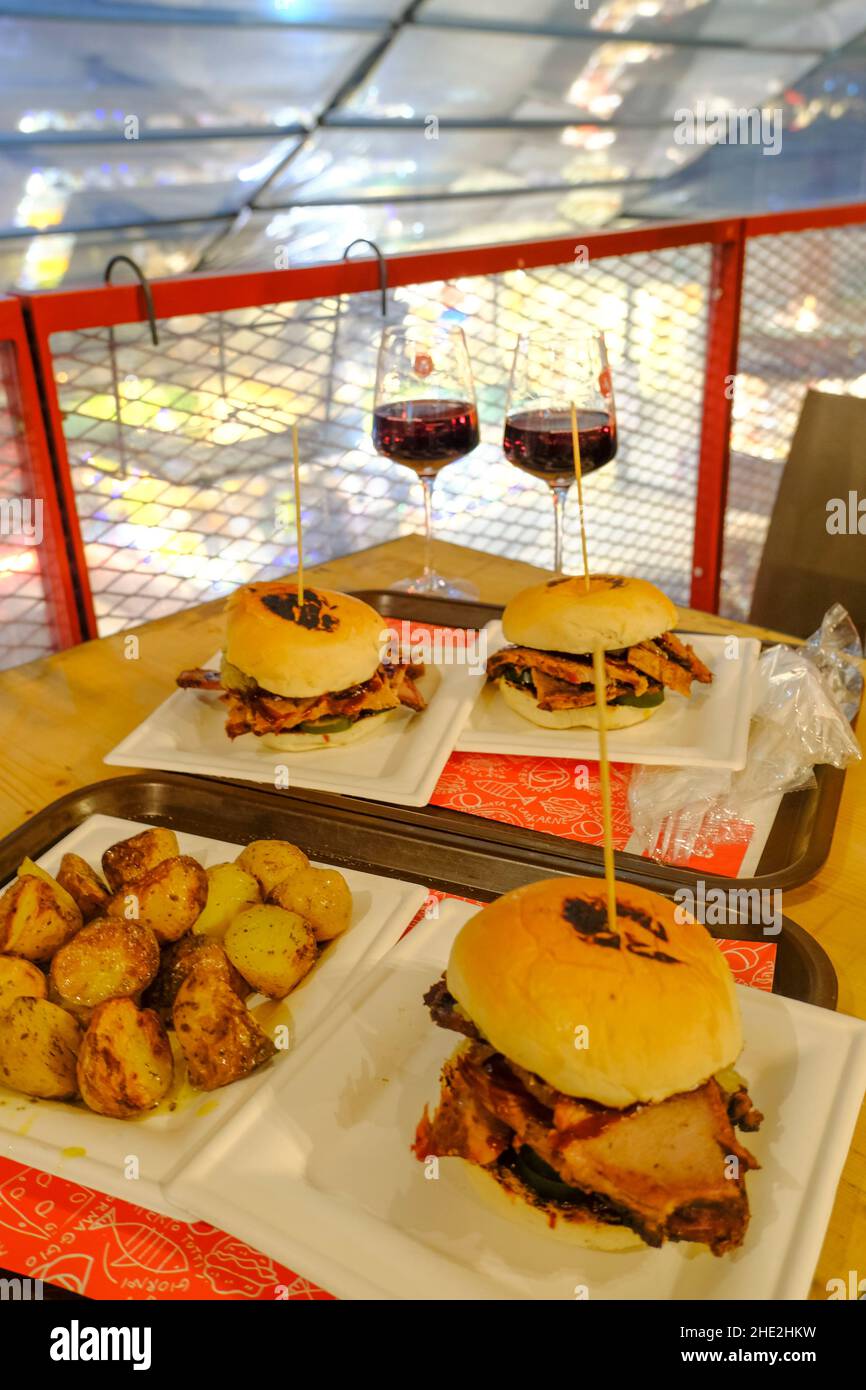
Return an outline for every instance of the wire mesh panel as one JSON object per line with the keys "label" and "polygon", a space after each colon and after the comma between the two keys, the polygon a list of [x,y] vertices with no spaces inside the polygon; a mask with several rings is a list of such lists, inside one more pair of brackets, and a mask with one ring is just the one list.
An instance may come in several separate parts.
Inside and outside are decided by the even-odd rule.
{"label": "wire mesh panel", "polygon": [[58,646],[58,628],[47,587],[48,569],[52,562],[45,497],[35,479],[21,401],[17,351],[14,342],[3,340],[0,332],[0,670],[49,654]]}
{"label": "wire mesh panel", "polygon": [[[420,490],[412,474],[375,453],[370,437],[376,354],[383,323],[377,295],[359,295],[161,320],[156,348],[141,323],[57,334],[51,340],[55,377],[99,628],[103,635],[223,593],[240,583],[276,576],[296,565],[291,477],[291,424],[300,426],[306,555],[309,564],[422,529]],[[582,325],[606,329],[618,407],[620,442],[616,463],[587,479],[590,557],[595,568],[629,567],[662,584],[679,601],[687,600],[690,576],[707,309],[709,247],[697,245],[602,260],[410,285],[392,292],[388,321],[412,317],[463,324],[472,356],[482,425],[482,445],[439,475],[436,488],[436,531],[439,537],[546,565],[552,564],[552,506],[547,487],[506,464],[500,448],[510,357],[518,334],[536,328],[570,332]],[[571,497],[566,518],[566,567],[580,566],[576,501]]]}
{"label": "wire mesh panel", "polygon": [[866,226],[852,225],[811,231],[755,237],[747,241],[740,338],[739,367],[736,383],[722,589],[722,612],[736,618],[748,617],[754,585],[779,484],[807,388],[866,396],[866,341],[862,332],[866,307]]}

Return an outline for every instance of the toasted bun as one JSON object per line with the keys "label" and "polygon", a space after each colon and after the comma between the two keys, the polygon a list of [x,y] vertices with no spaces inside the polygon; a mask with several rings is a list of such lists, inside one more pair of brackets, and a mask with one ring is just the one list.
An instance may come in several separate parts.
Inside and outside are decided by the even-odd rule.
{"label": "toasted bun", "polygon": [[[577,727],[588,727],[597,729],[599,725],[597,706],[551,711],[546,711],[539,708],[536,697],[528,690],[518,688],[502,677],[495,682],[505,702],[518,714],[537,725],[547,728],[566,729]],[[606,727],[611,730],[622,729],[643,722],[654,714],[662,705],[643,709],[631,706],[606,706]]]}
{"label": "toasted bun", "polygon": [[640,1236],[627,1226],[599,1221],[588,1211],[544,1202],[512,1170],[466,1164],[461,1166],[461,1177],[497,1214],[539,1234],[548,1242],[552,1239],[585,1249],[609,1252],[619,1252],[647,1248]]}
{"label": "toasted bun", "polygon": [[379,614],[363,601],[335,591],[304,586],[304,608],[299,614],[296,581],[281,581],[249,585],[236,591],[228,600],[227,617],[226,660],[254,679],[267,692],[295,698],[306,698],[342,690],[369,680],[379,665],[387,628]]}
{"label": "toasted bun", "polygon": [[347,729],[330,734],[321,734],[299,731],[280,734],[263,735],[260,739],[262,745],[279,751],[295,753],[322,748],[344,747],[380,733],[390,716],[399,711],[393,709],[383,710],[357,720]]}
{"label": "toasted bun", "polygon": [[618,917],[615,937],[608,932],[603,881],[582,877],[545,880],[511,891],[469,919],[454,942],[447,970],[447,987],[487,1041],[506,1057],[567,1094],[617,1108],[658,1101],[693,1089],[735,1060],[743,1046],[740,1019],[729,965],[705,928],[689,920],[677,921],[682,912],[669,899],[630,884],[617,884]]}
{"label": "toasted bun", "polygon": [[675,605],[654,585],[644,580],[613,575],[593,575],[587,591],[583,577],[556,579],[524,589],[507,604],[503,616],[503,631],[509,643],[529,646],[542,650],[584,655],[599,645],[605,650],[617,650],[656,637],[674,626],[679,615]]}

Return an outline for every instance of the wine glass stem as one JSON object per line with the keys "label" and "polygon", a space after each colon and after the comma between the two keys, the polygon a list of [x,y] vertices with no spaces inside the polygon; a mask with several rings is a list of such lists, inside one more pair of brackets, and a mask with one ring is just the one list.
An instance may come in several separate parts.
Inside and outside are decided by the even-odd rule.
{"label": "wine glass stem", "polygon": [[423,491],[425,527],[424,567],[423,576],[424,580],[428,580],[433,574],[433,489],[436,474],[421,474],[420,479]]}
{"label": "wine glass stem", "polygon": [[554,509],[554,531],[555,539],[554,572],[560,575],[563,571],[563,517],[565,502],[568,491],[568,485],[559,485],[552,486],[552,493]]}

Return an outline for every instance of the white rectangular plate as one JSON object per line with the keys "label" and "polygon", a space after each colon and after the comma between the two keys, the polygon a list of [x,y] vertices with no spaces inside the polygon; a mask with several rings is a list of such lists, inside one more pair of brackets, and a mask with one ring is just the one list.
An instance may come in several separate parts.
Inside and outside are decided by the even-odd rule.
{"label": "white rectangular plate", "polygon": [[[262,1004],[262,1026],[288,1025],[292,1047],[250,1077],[213,1092],[194,1091],[186,1085],[170,1095],[157,1110],[135,1120],[119,1120],[95,1114],[82,1105],[32,1099],[0,1086],[0,1134],[5,1155],[155,1210],[177,1213],[163,1196],[162,1185],[206,1137],[224,1126],[229,1116],[268,1081],[273,1071],[289,1064],[294,1048],[323,1023],[336,998],[395,943],[425,900],[427,892],[416,884],[341,868],[352,892],[354,908],[351,926],[327,948],[312,971],[284,1001]],[[110,844],[149,827],[136,822],[96,814],[90,817],[37,861],[51,873],[57,873],[63,853],[72,850],[98,869],[102,853]],[[207,867],[236,858],[240,845],[178,832],[179,848]],[[140,1176],[134,1181],[125,1176],[130,1156],[137,1158]]]}
{"label": "white rectangular plate", "polygon": [[215,1222],[341,1297],[408,1299],[575,1299],[578,1286],[587,1286],[590,1299],[802,1299],[807,1293],[866,1084],[866,1023],[751,988],[738,989],[747,1045],[738,1066],[749,1079],[751,1096],[766,1118],[760,1131],[743,1139],[763,1166],[747,1178],[752,1217],[744,1245],[735,1255],[717,1258],[702,1248],[682,1244],[619,1254],[586,1251],[518,1211],[505,1213],[484,1194],[488,1179],[459,1159],[440,1159],[438,1180],[429,1180],[409,1149],[425,1103],[436,1103],[440,1065],[459,1040],[432,1024],[421,997],[444,968],[455,933],[475,908],[448,903],[438,922],[422,922],[344,1000],[330,1030],[314,1052],[309,1046],[191,1161],[168,1190],[173,1198],[207,1221]]}
{"label": "white rectangular plate", "polygon": [[[225,732],[225,707],[215,693],[178,689],[104,758],[107,764],[243,779],[285,787],[285,768],[289,786],[328,791],[412,806],[426,806],[484,678],[462,664],[430,665],[418,685],[428,702],[426,710],[417,714],[403,708],[390,717],[381,731],[349,747],[290,753],[268,749],[253,733],[230,741]],[[219,667],[218,654],[207,664]]]}
{"label": "white rectangular plate", "polygon": [[[688,635],[687,639],[714,674],[712,686],[693,684],[690,699],[667,690],[663,704],[648,721],[626,729],[611,731],[608,739],[611,760],[623,763],[741,769],[746,763],[754,672],[761,645],[756,639],[740,638],[731,649],[725,636]],[[592,760],[598,759],[598,734],[592,729],[553,730],[534,725],[509,708],[494,685],[484,685],[455,745],[461,751],[539,756],[561,756]],[[491,656],[505,644],[501,624],[497,621],[487,625],[488,652]]]}

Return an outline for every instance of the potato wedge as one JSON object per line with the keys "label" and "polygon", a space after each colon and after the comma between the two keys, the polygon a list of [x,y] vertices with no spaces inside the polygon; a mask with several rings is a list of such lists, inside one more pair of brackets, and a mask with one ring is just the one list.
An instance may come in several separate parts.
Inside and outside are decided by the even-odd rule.
{"label": "potato wedge", "polygon": [[74,915],[74,910],[77,906],[76,901],[63,885],[43,868],[30,859],[25,857],[17,871],[17,877],[36,877],[52,886],[58,899],[68,911]]}
{"label": "potato wedge", "polygon": [[258,882],[251,873],[236,864],[224,863],[207,868],[208,893],[206,906],[194,926],[195,933],[204,934],[220,941],[233,918],[247,906],[259,902],[261,898]]}
{"label": "potato wedge", "polygon": [[174,1028],[186,1061],[190,1083],[204,1090],[213,1090],[246,1076],[269,1059],[276,1050],[274,1044],[231,987],[211,970],[194,967],[183,981],[178,991],[173,1010]]}
{"label": "potato wedge", "polygon": [[108,888],[100,877],[82,857],[68,852],[63,855],[57,877],[58,884],[68,893],[78,906],[85,923],[103,915],[110,896]]}
{"label": "potato wedge", "polygon": [[102,860],[103,873],[110,889],[115,893],[123,886],[140,880],[165,860],[177,858],[180,853],[176,835],[173,831],[157,827],[137,834],[111,846],[103,853]]}
{"label": "potato wedge", "polygon": [[108,916],[140,921],[152,930],[160,943],[175,941],[192,927],[206,904],[207,894],[207,878],[204,869],[187,855],[164,860],[135,882],[124,884],[123,888],[110,899],[106,910]]}
{"label": "potato wedge", "polygon": [[139,1009],[130,997],[103,1002],[94,1011],[78,1052],[77,1075],[81,1097],[87,1106],[97,1113],[118,1118],[127,1118],[154,1108],[170,1089],[173,1076],[173,1056],[166,1032],[156,1013],[147,1009]]}
{"label": "potato wedge", "polygon": [[235,861],[240,867],[253,875],[258,883],[262,894],[265,898],[279,884],[284,882],[300,869],[309,866],[309,860],[300,848],[287,841],[275,840],[257,840],[247,845]]}
{"label": "potato wedge", "polygon": [[273,998],[283,998],[294,988],[315,963],[318,954],[313,929],[301,916],[275,905],[263,904],[248,908],[236,917],[226,932],[224,943],[228,958],[245,979],[257,990]]}
{"label": "potato wedge", "polygon": [[32,961],[48,960],[82,925],[81,912],[62,890],[58,893],[56,884],[41,877],[27,875],[17,879],[0,898],[0,952],[21,956]]}
{"label": "potato wedge", "polygon": [[329,941],[346,930],[351,922],[352,910],[352,895],[346,880],[340,872],[334,869],[318,868],[310,865],[276,887],[270,895],[272,901],[288,911],[295,912],[311,925],[319,943]]}
{"label": "potato wedge", "polygon": [[156,1010],[168,1022],[180,986],[193,968],[208,972],[224,981],[243,999],[252,993],[252,989],[231,964],[221,944],[210,937],[189,933],[178,941],[163,948],[158,975],[143,997],[143,1004]]}
{"label": "potato wedge", "polygon": [[47,979],[43,972],[33,963],[20,957],[8,956],[0,956],[0,1014],[9,1007],[15,999],[22,997],[45,999],[47,992]]}
{"label": "potato wedge", "polygon": [[49,978],[53,998],[63,1005],[76,1009],[91,1009],[109,999],[136,996],[154,980],[160,965],[159,945],[152,930],[141,922],[115,918],[100,918],[85,926],[68,942],[55,953],[51,963]]}
{"label": "potato wedge", "polygon": [[48,1099],[67,1099],[77,1094],[76,1061],[82,1038],[81,1029],[75,1019],[61,1007],[47,1000],[29,997],[18,997],[0,1017],[0,1083],[30,1096]]}

